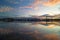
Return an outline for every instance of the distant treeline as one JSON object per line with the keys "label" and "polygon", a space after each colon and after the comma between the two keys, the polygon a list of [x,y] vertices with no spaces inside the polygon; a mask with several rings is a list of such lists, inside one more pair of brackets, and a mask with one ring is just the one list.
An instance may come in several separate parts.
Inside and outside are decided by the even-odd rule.
{"label": "distant treeline", "polygon": [[0,18],[0,21],[8,22],[19,21],[60,21],[60,19],[44,19],[32,18]]}

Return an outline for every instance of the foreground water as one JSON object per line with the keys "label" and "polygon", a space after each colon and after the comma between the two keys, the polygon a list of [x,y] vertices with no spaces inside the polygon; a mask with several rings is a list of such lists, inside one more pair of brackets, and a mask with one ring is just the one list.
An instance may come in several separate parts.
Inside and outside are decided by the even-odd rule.
{"label": "foreground water", "polygon": [[55,24],[50,24],[46,23],[48,24],[44,24],[42,23],[41,25],[41,22],[0,22],[0,32],[1,36],[0,34],[0,39],[7,40],[60,40],[60,27],[59,23]]}

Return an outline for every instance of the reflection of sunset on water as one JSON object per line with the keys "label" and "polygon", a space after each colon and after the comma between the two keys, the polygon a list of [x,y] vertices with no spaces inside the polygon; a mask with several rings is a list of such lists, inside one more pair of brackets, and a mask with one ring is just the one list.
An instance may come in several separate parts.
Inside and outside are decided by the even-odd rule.
{"label": "reflection of sunset on water", "polygon": [[[18,34],[29,38],[32,37],[31,40],[33,39],[36,39],[36,40],[44,40],[44,39],[49,40],[52,39],[52,40],[59,40],[60,39],[59,36],[60,36],[60,26],[57,25],[54,25],[54,24],[49,24],[49,25],[44,24],[43,25],[40,22],[33,22],[31,23],[31,22],[30,23],[28,22],[28,23],[25,23],[25,22],[24,23],[15,23],[13,22],[13,23],[8,23],[8,25],[6,26],[6,28],[5,28],[4,29],[2,28],[2,29],[0,29],[0,31],[2,34],[9,35],[11,33],[12,33],[10,36],[13,34],[14,38],[16,38],[19,37],[19,39],[21,39],[21,37],[16,35],[16,32]],[[3,23],[3,25],[6,25],[7,23],[5,24]],[[9,38],[12,38],[12,37],[9,37]],[[16,35],[15,37],[14,35]],[[6,28],[8,28],[6,29]],[[10,29],[8,30],[8,29]],[[24,37],[23,37],[24,38]],[[26,39],[26,38],[25,39]]]}
{"label": "reflection of sunset on water", "polygon": [[53,28],[57,25],[48,25],[50,26],[46,26],[49,28]]}

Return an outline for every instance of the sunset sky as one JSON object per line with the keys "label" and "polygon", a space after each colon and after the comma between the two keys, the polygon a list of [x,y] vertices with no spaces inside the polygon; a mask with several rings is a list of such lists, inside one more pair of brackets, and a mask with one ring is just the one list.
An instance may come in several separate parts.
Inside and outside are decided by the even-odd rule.
{"label": "sunset sky", "polygon": [[19,16],[17,17],[26,16],[37,15],[37,16],[45,14],[56,15],[56,14],[60,14],[60,0],[0,0],[0,16],[5,16],[3,17],[7,16],[12,17]]}

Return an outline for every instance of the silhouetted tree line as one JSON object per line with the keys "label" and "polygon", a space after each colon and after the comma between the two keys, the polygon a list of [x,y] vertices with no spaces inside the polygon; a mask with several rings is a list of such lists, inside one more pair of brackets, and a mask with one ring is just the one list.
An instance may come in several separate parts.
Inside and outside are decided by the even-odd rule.
{"label": "silhouetted tree line", "polygon": [[44,19],[40,20],[42,19],[32,18],[16,18],[18,19],[14,18],[0,18],[0,21],[8,22],[19,21],[60,21],[60,19]]}

